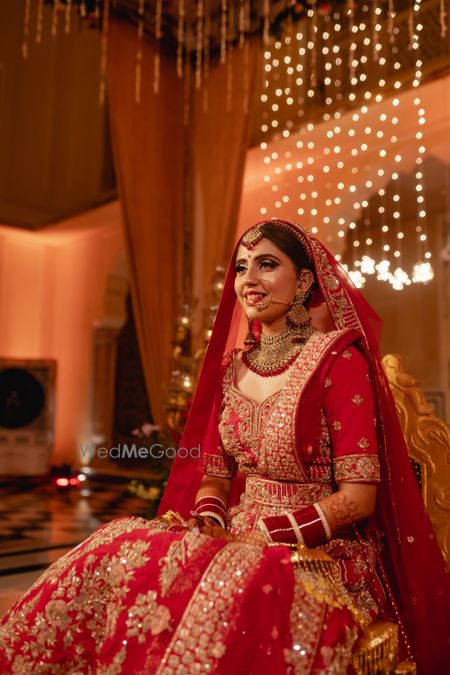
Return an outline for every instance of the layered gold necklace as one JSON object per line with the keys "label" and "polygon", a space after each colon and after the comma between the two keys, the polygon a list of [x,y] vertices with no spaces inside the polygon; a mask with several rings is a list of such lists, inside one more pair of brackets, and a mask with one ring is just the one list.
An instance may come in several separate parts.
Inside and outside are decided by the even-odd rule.
{"label": "layered gold necklace", "polygon": [[259,342],[251,349],[243,352],[242,357],[243,361],[247,368],[259,375],[264,377],[275,376],[280,374],[287,370],[297,357],[302,350],[306,342],[315,330],[309,325],[298,332],[289,328],[277,334],[268,336],[261,335]]}

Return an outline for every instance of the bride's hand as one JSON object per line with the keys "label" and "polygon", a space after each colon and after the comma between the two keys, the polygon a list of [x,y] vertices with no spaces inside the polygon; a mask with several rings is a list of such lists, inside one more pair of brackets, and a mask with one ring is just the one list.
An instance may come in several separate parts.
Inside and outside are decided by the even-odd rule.
{"label": "bride's hand", "polygon": [[247,532],[235,535],[233,540],[238,542],[250,544],[258,546],[266,546],[267,542],[262,532],[258,530]]}
{"label": "bride's hand", "polygon": [[238,534],[233,534],[214,524],[206,524],[199,530],[204,534],[225,540],[229,542],[236,542],[245,543],[257,546],[266,546],[267,542],[262,532],[258,531],[254,531]]}
{"label": "bride's hand", "polygon": [[205,519],[208,521],[200,527],[200,532],[209,536],[230,541],[234,541],[234,536],[223,528],[210,519]]}

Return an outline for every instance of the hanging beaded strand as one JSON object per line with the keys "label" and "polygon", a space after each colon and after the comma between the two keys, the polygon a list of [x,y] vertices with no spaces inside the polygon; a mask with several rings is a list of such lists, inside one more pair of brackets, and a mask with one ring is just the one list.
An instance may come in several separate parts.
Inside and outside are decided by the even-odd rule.
{"label": "hanging beaded strand", "polygon": [[394,0],[388,0],[388,15],[387,30],[389,37],[389,41],[392,45],[395,41],[394,28],[395,11],[394,6]]}
{"label": "hanging beaded strand", "polygon": [[64,33],[67,35],[70,34],[71,26],[71,18],[72,0],[66,0],[65,15]]}
{"label": "hanging beaded strand", "polygon": [[183,61],[184,41],[185,19],[185,9],[184,0],[179,0],[178,9],[178,16],[177,39],[177,76],[181,79],[183,76]]}
{"label": "hanging beaded strand", "polygon": [[37,44],[41,44],[42,40],[43,30],[44,8],[44,0],[38,0],[36,20],[36,33],[35,40]]}
{"label": "hanging beaded strand", "polygon": [[190,116],[190,112],[191,100],[190,96],[191,76],[191,62],[189,56],[185,63],[184,91],[183,123],[185,127],[189,127]]}
{"label": "hanging beaded strand", "polygon": [[100,78],[99,101],[100,106],[104,106],[106,98],[106,75],[107,59],[108,41],[109,19],[110,0],[104,0],[102,23],[101,53],[100,68]]}
{"label": "hanging beaded strand", "polygon": [[196,76],[195,80],[196,84],[196,90],[200,90],[202,79],[202,71],[203,49],[203,33],[204,11],[204,7],[203,0],[197,0],[197,10],[196,14],[197,18],[196,49]]}
{"label": "hanging beaded strand", "polygon": [[379,60],[379,51],[378,47],[379,41],[379,31],[377,30],[378,22],[378,0],[374,0],[372,6],[372,14],[371,18],[372,24],[372,60],[378,62]]}
{"label": "hanging beaded strand", "polygon": [[157,0],[156,4],[155,23],[155,32],[156,46],[154,58],[154,69],[153,90],[155,94],[159,94],[160,82],[160,45],[162,34],[161,30],[162,8],[162,0]]}
{"label": "hanging beaded strand", "polygon": [[349,24],[349,34],[351,37],[351,42],[349,47],[348,60],[349,76],[351,82],[355,76],[355,62],[354,55],[355,57],[356,44],[353,36],[355,8],[354,4],[354,0],[348,0],[347,5],[347,12]]}
{"label": "hanging beaded strand", "polygon": [[53,4],[52,11],[51,32],[52,36],[56,38],[58,31],[58,2],[55,1]]}
{"label": "hanging beaded strand", "polygon": [[238,28],[239,42],[238,40],[239,48],[243,48],[245,37],[245,0],[239,0]]}
{"label": "hanging beaded strand", "polygon": [[205,0],[205,9],[204,32],[204,43],[203,47],[204,51],[203,63],[204,61],[203,72],[202,104],[202,109],[204,113],[208,113],[209,101],[209,89],[208,84],[210,65],[210,45],[211,25],[210,4],[209,0]]}
{"label": "hanging beaded strand", "polygon": [[227,0],[221,0],[221,31],[220,54],[220,63],[223,64],[226,62],[227,50],[227,21],[228,5]]}
{"label": "hanging beaded strand", "polygon": [[142,67],[143,55],[144,22],[145,12],[145,0],[139,0],[138,11],[137,45],[136,53],[135,74],[135,102],[140,104],[141,100]]}
{"label": "hanging beaded strand", "polygon": [[227,68],[226,87],[226,108],[227,112],[230,112],[232,107],[233,91],[233,50],[234,28],[234,3],[230,2],[228,8],[228,28],[227,43],[228,41],[227,50],[227,60],[226,64]]}
{"label": "hanging beaded strand", "polygon": [[440,28],[441,28],[440,32],[441,38],[445,38],[447,34],[447,14],[446,9],[445,0],[440,0]]}
{"label": "hanging beaded strand", "polygon": [[317,8],[315,0],[311,4],[311,13],[312,11],[310,26],[310,48],[311,52],[310,57],[310,89],[315,90],[317,86]]}
{"label": "hanging beaded strand", "polygon": [[269,43],[269,39],[270,17],[270,5],[269,0],[264,0],[263,11],[263,44],[266,48]]}
{"label": "hanging beaded strand", "polygon": [[22,55],[23,59],[27,59],[29,53],[28,49],[29,45],[30,19],[30,12],[31,0],[26,0],[25,4],[24,15],[23,31],[22,50]]}
{"label": "hanging beaded strand", "polygon": [[243,111],[246,116],[249,112],[250,86],[250,44],[249,39],[245,39],[245,31],[249,32],[250,28],[250,0],[244,0],[244,26],[243,47],[244,51],[243,94]]}

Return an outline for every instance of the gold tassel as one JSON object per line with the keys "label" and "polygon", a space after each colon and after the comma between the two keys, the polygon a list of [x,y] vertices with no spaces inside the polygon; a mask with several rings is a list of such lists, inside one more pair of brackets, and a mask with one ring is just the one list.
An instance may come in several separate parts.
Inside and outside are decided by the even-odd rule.
{"label": "gold tassel", "polygon": [[295,549],[291,556],[291,560],[297,573],[298,581],[303,584],[304,589],[311,597],[332,607],[348,609],[359,626],[365,627],[370,621],[356,605],[342,582],[338,563],[323,550],[318,548],[311,549],[300,545],[288,546]]}
{"label": "gold tassel", "polygon": [[398,654],[398,626],[392,622],[382,621],[372,623],[369,627],[365,629],[364,633],[355,645],[352,660],[352,667],[357,675],[376,675],[380,672],[393,672],[397,662]]}

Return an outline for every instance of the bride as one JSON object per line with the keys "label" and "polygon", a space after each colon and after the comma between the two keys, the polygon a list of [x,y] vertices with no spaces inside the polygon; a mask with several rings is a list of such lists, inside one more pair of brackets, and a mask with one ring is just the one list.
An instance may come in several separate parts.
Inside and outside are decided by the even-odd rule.
{"label": "bride", "polygon": [[[123,518],[110,522],[51,566],[12,608],[0,625],[0,673],[158,673],[162,675],[201,673],[349,673],[353,647],[363,628],[376,618],[387,618],[398,623],[403,657],[415,660],[422,674],[446,673],[448,622],[448,577],[413,475],[377,347],[379,320],[328,251],[302,228],[284,220],[268,220],[251,227],[239,241],[228,269],[224,290],[181,446],[201,449],[201,457],[180,457],[175,461],[158,518],[149,522],[139,518]],[[331,330],[315,330],[310,318],[319,306],[327,308]],[[248,322],[243,348],[239,348],[242,317]]]}

